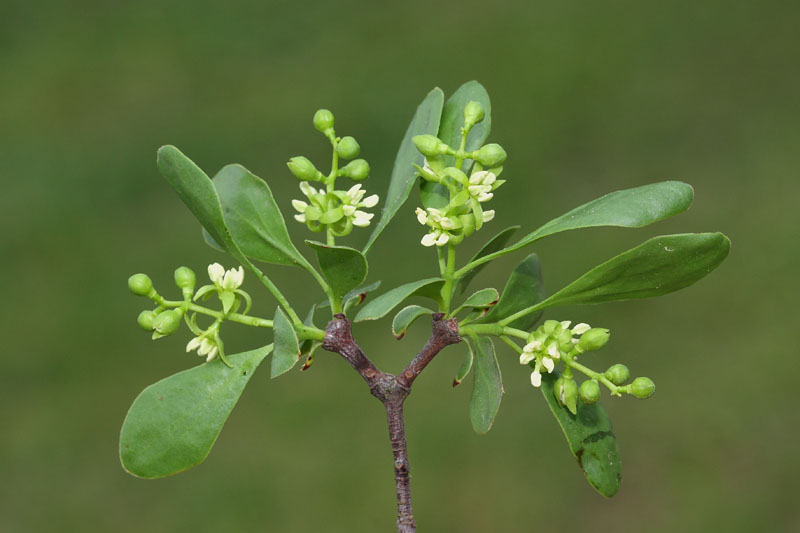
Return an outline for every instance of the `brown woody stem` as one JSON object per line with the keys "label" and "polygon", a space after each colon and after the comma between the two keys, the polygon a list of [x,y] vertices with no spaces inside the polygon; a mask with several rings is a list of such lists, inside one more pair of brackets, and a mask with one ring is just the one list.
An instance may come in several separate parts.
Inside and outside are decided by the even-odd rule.
{"label": "brown woody stem", "polygon": [[379,370],[364,353],[353,338],[351,324],[343,314],[335,314],[333,320],[328,324],[322,346],[327,350],[341,355],[362,377],[368,384],[371,394],[381,401],[386,409],[390,440],[393,452],[398,514],[397,521],[397,532],[402,533],[414,533],[416,529],[412,508],[410,488],[410,473],[403,415],[403,404],[415,379],[442,349],[461,340],[458,334],[458,322],[454,319],[443,320],[443,314],[434,314],[431,337],[402,373],[396,376]]}

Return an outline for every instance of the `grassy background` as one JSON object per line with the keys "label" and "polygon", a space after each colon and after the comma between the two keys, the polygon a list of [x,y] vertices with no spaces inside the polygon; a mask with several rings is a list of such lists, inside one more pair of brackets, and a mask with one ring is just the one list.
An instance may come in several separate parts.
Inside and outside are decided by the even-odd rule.
{"label": "grassy background", "polygon": [[[420,378],[406,407],[416,512],[421,531],[787,531],[800,529],[796,411],[797,326],[800,135],[800,47],[796,31],[800,10],[794,2],[575,2],[405,2],[396,8],[380,2],[30,2],[0,1],[0,339],[0,428],[0,531],[391,531],[394,508],[389,448],[381,408],[342,360],[322,353],[313,369],[271,381],[263,370],[252,381],[205,465],[173,478],[148,482],[125,475],[117,459],[118,431],[126,410],[142,387],[199,361],[183,352],[187,332],[153,343],[134,324],[143,302],[128,295],[124,280],[133,272],[146,270],[166,293],[175,267],[184,263],[200,272],[220,255],[203,245],[195,222],[156,172],[155,151],[160,144],[176,144],[209,172],[236,161],[268,180],[285,214],[299,191],[284,162],[295,154],[326,162],[327,145],[309,124],[315,108],[333,109],[340,135],[355,134],[374,170],[366,189],[383,194],[398,143],[418,101],[436,84],[451,94],[464,80],[480,79],[493,98],[493,139],[511,154],[503,177],[509,180],[493,203],[499,215],[481,239],[514,222],[528,229],[605,192],[665,179],[683,179],[697,188],[692,210],[650,229],[576,231],[537,244],[551,292],[606,258],[658,233],[723,230],[734,241],[731,255],[718,271],[691,289],[656,300],[559,310],[549,315],[610,327],[615,335],[595,366],[624,362],[659,385],[652,400],[607,400],[625,465],[622,490],[608,501],[587,486],[546,407],[511,354],[500,348],[507,393],[494,428],[486,437],[472,435],[466,409],[470,386],[449,387],[463,349],[451,347]],[[434,274],[434,257],[421,248],[412,198],[371,254],[371,276],[389,286]],[[427,328],[418,324],[401,343],[390,337],[388,320],[358,328],[363,344],[382,368],[397,371],[425,339]],[[268,271],[300,309],[317,299],[303,271],[275,268]],[[227,344],[244,349],[269,341],[261,332],[230,328]],[[517,256],[488,268],[479,281],[500,289]],[[258,312],[270,316],[275,303],[248,278]],[[297,240],[306,236],[299,224],[289,224]]]}

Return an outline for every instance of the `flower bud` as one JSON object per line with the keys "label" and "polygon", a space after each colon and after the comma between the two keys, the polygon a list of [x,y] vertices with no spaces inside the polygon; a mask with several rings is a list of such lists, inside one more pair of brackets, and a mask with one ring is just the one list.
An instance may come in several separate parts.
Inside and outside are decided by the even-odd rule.
{"label": "flower bud", "polygon": [[485,115],[483,107],[478,101],[469,101],[465,107],[464,112],[465,121],[464,128],[470,128],[474,125],[483,121]]}
{"label": "flower bud", "polygon": [[196,283],[196,275],[189,267],[182,266],[174,271],[174,279],[177,286],[182,289],[187,289],[191,292],[194,288]]}
{"label": "flower bud", "polygon": [[503,163],[506,159],[507,155],[505,150],[498,144],[492,143],[493,144],[488,144],[479,149],[475,155],[475,158],[483,167],[488,168],[497,166]]}
{"label": "flower bud", "polygon": [[562,328],[561,323],[555,320],[546,320],[542,326],[543,332],[549,335],[552,334],[557,334]]}
{"label": "flower bud", "polygon": [[370,170],[369,164],[363,159],[356,159],[347,164],[347,165],[339,170],[339,175],[358,181],[365,179],[368,177]]}
{"label": "flower bud", "polygon": [[629,379],[630,375],[629,369],[625,365],[621,364],[615,364],[605,371],[604,376],[615,385],[622,385]]}
{"label": "flower bud", "polygon": [[447,149],[447,145],[435,136],[433,135],[428,134],[424,135],[418,135],[413,137],[412,140],[420,152],[424,155],[430,157],[446,154]]}
{"label": "flower bud", "polygon": [[313,123],[315,128],[322,133],[326,133],[326,131],[332,129],[334,125],[334,117],[331,111],[324,109],[318,109],[313,118]]}
{"label": "flower bud", "polygon": [[600,388],[598,382],[594,380],[586,380],[580,385],[579,392],[582,399],[586,404],[592,404],[596,403],[599,399],[600,395]]}
{"label": "flower bud", "polygon": [[646,377],[638,377],[630,384],[630,390],[632,394],[638,398],[643,399],[650,397],[655,392],[655,385],[652,380]]}
{"label": "flower bud", "polygon": [[139,273],[131,276],[128,280],[128,287],[133,294],[141,296],[147,296],[153,288],[152,281],[146,274]]}
{"label": "flower bud", "polygon": [[610,331],[605,328],[592,328],[581,335],[578,345],[581,350],[586,351],[598,350],[607,344],[610,337]]}
{"label": "flower bud", "polygon": [[291,158],[287,165],[291,172],[299,179],[303,181],[317,180],[320,175],[320,173],[310,160],[303,156],[297,156],[292,158]]}
{"label": "flower bud", "polygon": [[154,319],[152,325],[154,330],[161,335],[168,335],[174,333],[180,326],[181,315],[178,311],[172,310],[167,310],[157,315]]}
{"label": "flower bud", "polygon": [[138,315],[137,320],[140,327],[146,331],[153,331],[153,324],[154,320],[157,316],[155,312],[151,310],[144,310]]}
{"label": "flower bud", "polygon": [[346,136],[341,139],[337,145],[337,152],[338,156],[344,159],[352,159],[359,156],[360,150],[360,144],[351,136]]}
{"label": "flower bud", "polygon": [[557,381],[554,388],[554,393],[558,402],[569,410],[573,415],[577,413],[577,405],[578,387],[575,381],[571,378],[565,378],[562,376]]}

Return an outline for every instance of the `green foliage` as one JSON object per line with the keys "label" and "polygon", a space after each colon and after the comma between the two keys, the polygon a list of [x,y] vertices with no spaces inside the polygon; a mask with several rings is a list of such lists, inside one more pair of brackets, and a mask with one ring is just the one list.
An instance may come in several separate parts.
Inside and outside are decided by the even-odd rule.
{"label": "green foliage", "polygon": [[283,374],[293,368],[300,358],[300,348],[298,339],[292,324],[280,308],[277,308],[275,314],[273,322],[274,334],[274,350],[271,367],[271,377],[274,378]]}
{"label": "green foliage", "polygon": [[[511,226],[499,232],[486,242],[475,254],[468,263],[472,263],[481,258],[489,255],[502,249],[511,237],[519,228],[519,226]],[[464,292],[472,279],[485,267],[487,263],[482,263],[463,274],[459,279],[459,286],[462,293]]]}
{"label": "green foliage", "polygon": [[603,496],[612,497],[619,489],[621,478],[621,466],[615,437],[607,414],[599,404],[587,404],[579,399],[577,403],[577,413],[573,414],[556,400],[554,387],[560,376],[556,373],[544,375],[541,390],[550,409],[560,426],[578,463],[590,484]]}
{"label": "green foliage", "polygon": [[212,361],[168,377],[144,389],[132,404],[123,424],[120,437],[120,455],[123,467],[131,474],[145,478],[159,478],[182,472],[202,462],[208,454],[227,419],[257,367],[272,349],[272,344],[258,349],[230,356],[234,368],[228,368],[219,361]]}
{"label": "green foliage", "polygon": [[340,300],[353,289],[363,282],[366,277],[368,268],[366,259],[360,251],[344,246],[331,246],[316,242],[307,240],[306,244],[316,252],[320,269],[334,296]]}
{"label": "green foliage", "polygon": [[[544,295],[543,281],[540,263],[537,255],[533,253],[528,256],[514,269],[509,278],[499,300],[486,316],[480,319],[480,323],[497,322],[521,310],[536,304],[541,301]],[[541,313],[527,315],[507,324],[511,327],[528,330],[541,318]]]}
{"label": "green foliage", "polygon": [[417,295],[422,291],[435,284],[441,284],[443,280],[439,278],[429,278],[414,282],[408,283],[395,288],[374,299],[363,307],[356,316],[354,320],[356,322],[368,320],[376,320],[384,316],[406,299],[413,295]]}
{"label": "green foliage", "polygon": [[392,325],[392,334],[399,340],[404,336],[409,326],[418,318],[425,315],[429,315],[433,313],[430,309],[416,305],[411,305],[404,308],[395,315]]}
{"label": "green foliage", "polygon": [[499,408],[503,392],[502,380],[492,341],[487,337],[471,338],[467,337],[467,344],[472,353],[472,361],[474,359],[473,386],[469,404],[469,412],[474,431],[479,434],[486,434],[491,428]]}

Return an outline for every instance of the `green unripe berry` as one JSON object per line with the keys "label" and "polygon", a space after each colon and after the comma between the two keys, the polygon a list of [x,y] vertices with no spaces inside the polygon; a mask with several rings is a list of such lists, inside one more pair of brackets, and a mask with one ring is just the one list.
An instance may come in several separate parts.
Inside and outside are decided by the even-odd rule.
{"label": "green unripe berry", "polygon": [[359,156],[360,150],[360,144],[351,136],[346,136],[341,139],[337,145],[337,152],[338,156],[344,159],[352,159]]}
{"label": "green unripe berry", "polygon": [[594,380],[586,380],[580,385],[579,392],[581,397],[584,403],[590,404],[594,404],[599,400],[600,396],[600,388],[598,383]]}
{"label": "green unripe berry", "polygon": [[616,364],[609,367],[604,374],[605,377],[615,385],[621,385],[625,383],[630,377],[629,369],[625,365],[621,364]]}
{"label": "green unripe berry", "polygon": [[598,350],[599,349],[606,345],[610,337],[610,331],[605,328],[593,328],[583,333],[578,344],[581,350],[586,351]]}
{"label": "green unripe berry", "polygon": [[418,135],[413,137],[412,140],[419,151],[424,155],[428,157],[433,157],[446,154],[448,146],[434,135],[426,134],[424,135]]}
{"label": "green unripe berry", "polygon": [[153,322],[157,316],[155,312],[151,310],[144,310],[139,314],[137,318],[137,322],[141,328],[147,331],[153,331]]}
{"label": "green unripe berry", "polygon": [[339,170],[339,175],[358,181],[365,179],[368,177],[370,170],[369,164],[363,159],[358,159],[352,161]]}
{"label": "green unripe berry", "polygon": [[184,289],[193,290],[196,283],[196,276],[193,270],[187,267],[181,266],[174,271],[174,281],[179,288]]}
{"label": "green unripe berry", "polygon": [[464,110],[465,124],[465,128],[470,128],[474,125],[483,121],[485,114],[483,107],[478,101],[469,101]]}
{"label": "green unripe berry", "polygon": [[501,165],[506,159],[507,155],[505,150],[498,144],[492,143],[493,144],[488,144],[479,149],[475,155],[475,159],[485,168],[492,168]]}
{"label": "green unripe berry", "polygon": [[174,333],[179,328],[181,319],[181,314],[174,310],[167,310],[157,315],[153,321],[152,325],[154,330],[161,335],[168,335]]}
{"label": "green unripe berry", "polygon": [[315,128],[320,132],[325,133],[329,130],[333,128],[334,124],[334,117],[331,111],[324,109],[318,109],[313,118],[313,123]]}
{"label": "green unripe berry", "polygon": [[638,398],[643,399],[650,397],[655,392],[655,385],[652,380],[646,377],[638,377],[630,384],[630,392]]}
{"label": "green unripe berry", "polygon": [[147,296],[153,288],[152,280],[146,274],[138,273],[131,276],[128,280],[128,287],[133,294],[141,296]]}
{"label": "green unripe berry", "polygon": [[291,158],[287,165],[291,172],[299,179],[303,181],[317,180],[321,174],[310,160],[303,156],[298,156]]}

